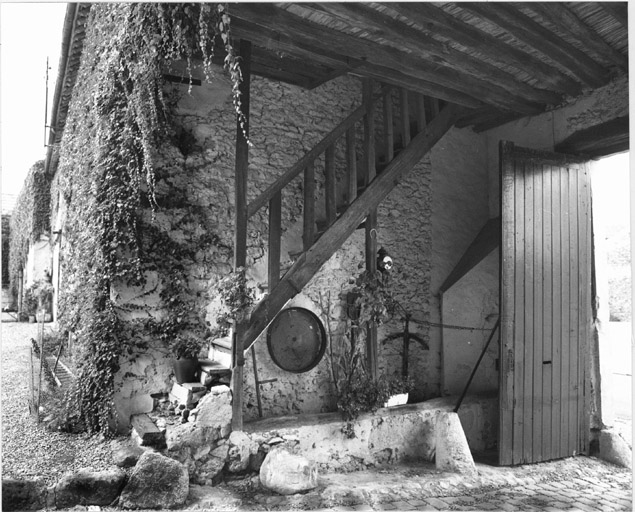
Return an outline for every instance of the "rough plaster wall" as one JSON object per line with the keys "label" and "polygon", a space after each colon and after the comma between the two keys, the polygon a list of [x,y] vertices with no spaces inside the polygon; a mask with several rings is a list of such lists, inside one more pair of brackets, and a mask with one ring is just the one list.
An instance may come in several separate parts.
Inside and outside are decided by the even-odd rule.
{"label": "rough plaster wall", "polygon": [[[430,328],[420,321],[429,321],[431,304],[430,285],[432,250],[432,236],[430,223],[432,214],[431,187],[431,167],[429,153],[420,161],[406,178],[391,192],[378,208],[378,247],[384,247],[393,259],[394,265],[391,271],[394,295],[403,308],[412,315],[409,331],[420,336],[430,347]],[[420,401],[437,395],[439,353],[431,347],[428,351],[420,343],[411,340],[409,354],[409,375],[415,380],[415,388],[411,394],[411,401]],[[404,332],[403,311],[397,311],[396,316],[378,329],[380,374],[401,375],[403,338],[383,342],[387,336]]]}
{"label": "rough plaster wall", "polygon": [[[483,276],[477,275],[484,269],[478,266],[472,270],[473,275],[456,283],[450,291],[458,301],[451,304],[451,309],[445,308],[441,319],[439,288],[489,218],[488,203],[488,152],[485,138],[468,129],[460,130],[452,128],[431,151],[432,175],[432,245],[430,305],[430,321],[453,325],[482,326],[485,320],[483,307],[484,295],[491,297],[498,293],[498,279],[492,279],[491,267],[487,266],[487,273]],[[450,380],[460,378],[455,373],[454,360],[459,348],[447,344],[451,349],[448,354],[443,354],[441,339],[446,333],[451,336],[447,343],[452,343],[456,333],[450,334],[447,328],[443,334],[439,327],[431,327],[430,332],[430,349],[437,359],[437,394],[442,392],[442,371]],[[469,339],[475,346],[479,344],[481,334]],[[466,344],[467,331],[461,333],[460,338]],[[464,303],[458,308],[458,302]],[[463,324],[469,320],[472,324]],[[459,367],[459,376],[463,371]]]}
{"label": "rough plaster wall", "polygon": [[[499,250],[494,250],[474,268],[443,295],[444,323],[456,325],[477,327],[484,330],[463,330],[443,328],[443,351],[445,367],[442,394],[457,395],[462,392],[477,361],[486,343],[499,312]],[[499,374],[496,364],[499,354],[499,337],[495,334],[469,388],[469,392],[477,394],[489,392],[497,392],[499,383]]]}

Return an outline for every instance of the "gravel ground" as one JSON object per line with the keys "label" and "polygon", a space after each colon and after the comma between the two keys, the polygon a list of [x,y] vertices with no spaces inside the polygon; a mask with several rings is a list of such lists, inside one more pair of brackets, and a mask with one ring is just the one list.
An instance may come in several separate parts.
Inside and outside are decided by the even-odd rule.
{"label": "gravel ground", "polygon": [[30,338],[37,338],[37,324],[8,322],[3,320],[1,325],[2,345],[2,478],[30,479],[41,478],[49,485],[56,482],[66,472],[85,468],[95,471],[103,470],[113,465],[109,443],[100,436],[76,435],[48,431],[31,417],[29,410]]}

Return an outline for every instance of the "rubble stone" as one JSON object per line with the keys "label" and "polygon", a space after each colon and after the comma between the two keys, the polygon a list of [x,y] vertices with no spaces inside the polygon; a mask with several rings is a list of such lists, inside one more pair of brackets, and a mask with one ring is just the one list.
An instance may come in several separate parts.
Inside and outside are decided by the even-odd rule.
{"label": "rubble stone", "polygon": [[78,505],[96,505],[103,506],[111,504],[118,496],[124,484],[126,475],[120,468],[98,472],[93,472],[86,470],[81,470],[75,473],[66,473],[55,486],[54,490],[55,498],[55,507],[60,508],[69,508]]}
{"label": "rubble stone", "polygon": [[260,479],[262,486],[277,493],[285,495],[306,491],[316,488],[318,484],[318,471],[317,464],[299,455],[292,454],[281,448],[270,450],[260,468]]}
{"label": "rubble stone", "polygon": [[176,508],[185,504],[189,491],[189,476],[187,468],[177,461],[157,453],[147,452],[141,456],[121,494],[119,504],[123,508],[137,509],[142,508]]}

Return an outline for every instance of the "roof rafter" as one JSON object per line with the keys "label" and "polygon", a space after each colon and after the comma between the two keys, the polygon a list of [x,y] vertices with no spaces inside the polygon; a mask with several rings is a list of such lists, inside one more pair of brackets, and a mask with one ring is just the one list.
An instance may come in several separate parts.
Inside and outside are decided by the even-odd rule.
{"label": "roof rafter", "polygon": [[527,98],[538,102],[555,103],[561,99],[561,95],[544,89],[537,89],[517,79],[512,75],[489,63],[447,46],[422,32],[408,25],[402,23],[365,4],[355,3],[326,2],[321,4],[302,4],[302,7],[314,9],[339,17],[354,27],[367,30],[371,28],[377,31],[379,35],[399,44],[404,48],[431,60],[440,65],[462,69],[464,73],[471,75],[480,80],[494,80],[503,88],[514,94],[520,93]]}
{"label": "roof rafter", "polygon": [[[483,81],[450,68],[437,66],[421,59],[392,48],[368,41],[307,21],[300,17],[270,5],[249,4],[243,3],[234,5],[231,13],[234,20],[246,20],[257,26],[267,26],[278,34],[274,39],[279,40],[282,34],[296,45],[303,44],[305,48],[317,53],[326,50],[335,54],[345,48],[349,55],[355,55],[355,59],[363,61],[365,69],[381,75],[387,70],[393,70],[383,77],[389,81],[391,73],[397,71],[416,80],[423,80],[431,84],[436,84],[440,92],[445,88],[453,89],[473,98],[478,102],[488,103],[504,110],[517,110],[528,114],[543,111],[542,104],[527,100],[520,95],[515,95],[490,82]],[[432,95],[441,98],[439,94]]]}
{"label": "roof rafter", "polygon": [[468,24],[464,23],[433,4],[422,2],[395,2],[388,6],[405,18],[409,19],[426,29],[448,39],[453,40],[466,47],[472,48],[488,58],[505,65],[523,69],[531,68],[533,76],[539,81],[540,87],[570,94],[576,94],[580,92],[581,88],[580,84],[558,69],[519,49],[504,43],[499,39]]}
{"label": "roof rafter", "polygon": [[518,40],[540,52],[570,72],[585,84],[592,87],[598,87],[606,83],[608,76],[608,71],[595,62],[587,55],[561,39],[555,37],[553,33],[524,14],[511,4],[503,3],[480,3],[471,2],[456,4],[462,9],[469,11],[495,24]]}
{"label": "roof rafter", "polygon": [[589,27],[573,12],[564,4],[557,2],[524,2],[520,5],[525,6],[549,20],[549,22],[557,26],[560,31],[567,34],[602,57],[612,62],[622,70],[628,70],[628,58],[618,51],[613,48],[600,37]]}

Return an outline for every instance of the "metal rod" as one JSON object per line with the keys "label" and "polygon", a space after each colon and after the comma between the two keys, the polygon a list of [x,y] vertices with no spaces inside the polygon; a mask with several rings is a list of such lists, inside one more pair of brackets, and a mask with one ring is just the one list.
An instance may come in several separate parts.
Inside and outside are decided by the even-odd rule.
{"label": "metal rod", "polygon": [[263,417],[261,397],[260,390],[260,382],[259,382],[257,366],[256,361],[255,348],[253,344],[251,347],[251,351],[253,367],[256,393],[257,402],[259,417],[261,418]]}
{"label": "metal rod", "polygon": [[458,411],[463,400],[467,393],[468,389],[477,370],[487,350],[490,343],[493,338],[496,331],[500,325],[500,317],[494,326],[486,343],[482,351],[470,376],[461,396],[454,409],[455,414]]}

